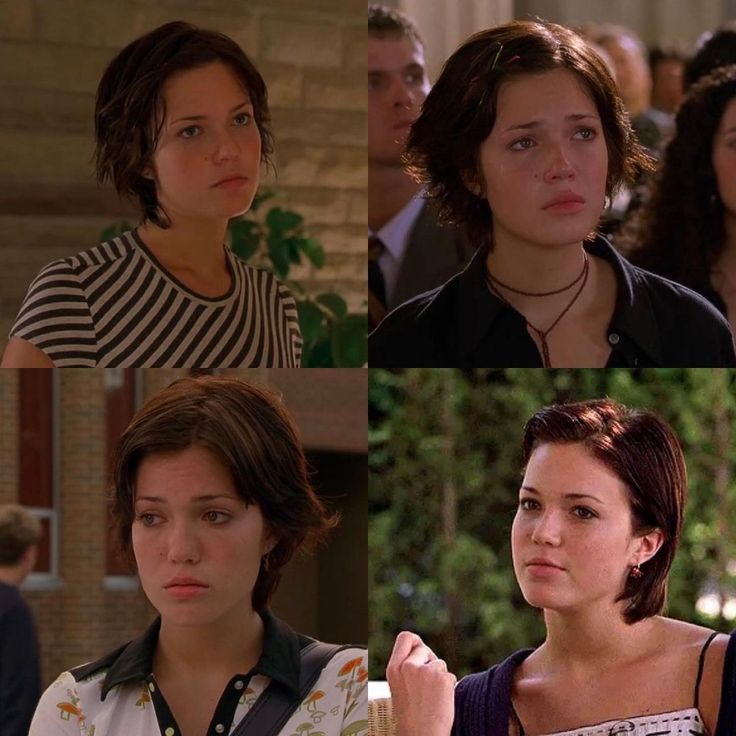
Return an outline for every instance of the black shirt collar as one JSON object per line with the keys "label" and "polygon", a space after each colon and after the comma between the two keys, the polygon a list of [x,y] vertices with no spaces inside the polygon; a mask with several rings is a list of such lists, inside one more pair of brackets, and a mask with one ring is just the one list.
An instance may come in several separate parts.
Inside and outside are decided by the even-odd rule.
{"label": "black shirt collar", "polygon": [[[264,611],[260,614],[264,624],[263,650],[260,659],[249,673],[241,673],[241,677],[248,678],[256,674],[264,675],[284,685],[295,694],[299,694],[300,663],[300,650],[307,639],[297,634],[286,624],[278,619],[269,611]],[[101,699],[104,700],[108,693],[114,686],[131,681],[137,682],[146,681],[152,673],[153,665],[153,657],[160,630],[161,620],[159,615],[143,635],[117,650],[107,657],[83,668],[87,672],[75,674],[77,679],[90,674],[104,666],[109,666],[102,685]]]}
{"label": "black shirt collar", "polygon": [[[597,235],[594,240],[585,242],[584,247],[589,254],[603,259],[611,265],[617,281],[617,298],[613,316],[608,329],[608,338],[613,350],[609,364],[619,364],[615,354],[622,353],[623,365],[632,365],[634,356],[642,353],[646,354],[653,365],[662,365],[663,357],[660,335],[647,291],[639,285],[636,269],[623,258],[603,236]],[[486,283],[486,264],[488,246],[477,251],[466,268],[459,276],[455,321],[457,329],[457,347],[461,365],[472,363],[472,356],[493,328],[495,321],[505,312],[510,319],[518,320],[520,330],[526,331],[525,321],[522,315],[490,292]]]}

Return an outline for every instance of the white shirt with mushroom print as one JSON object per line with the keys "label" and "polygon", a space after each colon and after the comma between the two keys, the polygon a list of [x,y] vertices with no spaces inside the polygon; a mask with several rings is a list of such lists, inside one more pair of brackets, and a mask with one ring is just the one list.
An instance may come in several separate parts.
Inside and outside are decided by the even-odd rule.
{"label": "white shirt with mushroom print", "polygon": [[[146,683],[122,683],[113,687],[103,701],[100,696],[106,671],[102,670],[77,682],[71,672],[65,672],[43,693],[28,736],[170,736],[179,736],[177,729],[168,726],[162,733]],[[325,667],[311,691],[280,732],[278,736],[368,736],[367,707],[367,654],[364,649],[350,648],[338,652]],[[254,704],[270,682],[270,678],[255,673],[246,685],[237,679],[232,686],[243,690],[231,724],[212,724],[207,736],[231,733]]]}

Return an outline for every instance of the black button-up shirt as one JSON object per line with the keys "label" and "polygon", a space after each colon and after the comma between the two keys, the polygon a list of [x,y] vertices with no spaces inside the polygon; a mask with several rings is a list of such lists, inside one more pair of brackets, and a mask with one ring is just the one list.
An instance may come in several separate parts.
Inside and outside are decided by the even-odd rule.
{"label": "black button-up shirt", "polygon": [[[373,367],[542,367],[542,359],[522,315],[490,292],[486,283],[487,249],[481,248],[467,267],[442,286],[408,301],[389,314],[369,338],[369,364]],[[685,287],[635,267],[618,254],[605,238],[599,236],[584,246],[590,255],[602,258],[613,267],[617,284],[616,306],[607,333],[611,353],[606,367],[715,367],[736,366],[733,339],[727,321],[707,300]]]}

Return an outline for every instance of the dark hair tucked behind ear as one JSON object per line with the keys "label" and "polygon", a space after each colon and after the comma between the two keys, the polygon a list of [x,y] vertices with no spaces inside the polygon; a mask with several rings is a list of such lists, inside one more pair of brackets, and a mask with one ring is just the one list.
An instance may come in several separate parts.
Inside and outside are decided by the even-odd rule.
{"label": "dark hair tucked behind ear", "polygon": [[278,584],[282,568],[299,548],[310,549],[325,539],[329,530],[337,524],[337,516],[327,512],[309,482],[305,457],[294,426],[279,398],[265,390],[233,378],[205,377],[179,379],[149,400],[135,415],[119,441],[114,460],[113,512],[121,548],[130,562],[134,564],[131,536],[138,469],[143,458],[158,453],[182,450],[194,444],[208,448],[230,473],[242,501],[258,506],[264,518],[266,529],[278,539],[276,545],[263,559],[253,593],[253,609],[259,611],[266,607]]}
{"label": "dark hair tucked behind ear", "polygon": [[481,144],[490,134],[497,116],[497,96],[501,84],[516,77],[558,69],[566,69],[577,75],[595,103],[602,125],[608,151],[607,197],[611,197],[621,184],[634,182],[640,170],[651,166],[633,133],[628,116],[618,95],[616,85],[605,63],[586,41],[570,29],[552,23],[516,21],[474,34],[451,55],[424,103],[419,117],[412,126],[406,145],[406,157],[410,172],[427,186],[429,195],[438,202],[442,219],[465,226],[472,241],[479,246],[492,242],[492,213],[487,200],[472,193],[468,187],[469,183],[480,184],[478,156]]}
{"label": "dark hair tucked behind ear", "polygon": [[643,578],[629,578],[617,600],[629,600],[624,612],[624,620],[630,624],[662,612],[666,600],[667,578],[681,535],[687,492],[687,473],[683,454],[678,440],[669,426],[653,412],[631,409],[607,399],[602,399],[547,407],[540,410],[527,423],[522,444],[524,463],[528,463],[534,449],[544,443],[580,443],[598,460],[619,477],[628,489],[635,534],[658,529],[664,534],[662,546],[655,555],[641,567]]}
{"label": "dark hair tucked behind ear", "polygon": [[99,181],[111,180],[120,195],[131,196],[139,202],[144,219],[164,228],[171,225],[157,198],[154,181],[141,175],[144,169],[150,163],[158,142],[165,114],[162,90],[165,83],[173,74],[219,61],[228,65],[246,89],[254,106],[254,118],[261,136],[262,160],[269,164],[273,146],[266,86],[259,72],[237,43],[222,33],[200,29],[186,22],[176,21],[164,25],[134,41],[124,48],[107,67],[98,86],[95,112],[96,168]]}

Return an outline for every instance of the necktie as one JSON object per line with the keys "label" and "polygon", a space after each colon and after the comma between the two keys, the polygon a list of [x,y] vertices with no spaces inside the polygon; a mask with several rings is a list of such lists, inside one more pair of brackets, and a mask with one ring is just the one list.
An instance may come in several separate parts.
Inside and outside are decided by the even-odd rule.
{"label": "necktie", "polygon": [[369,289],[368,298],[369,330],[373,330],[386,314],[386,288],[383,274],[379,265],[378,260],[385,250],[385,245],[378,237],[369,237],[368,246],[369,259],[368,270],[368,285]]}

